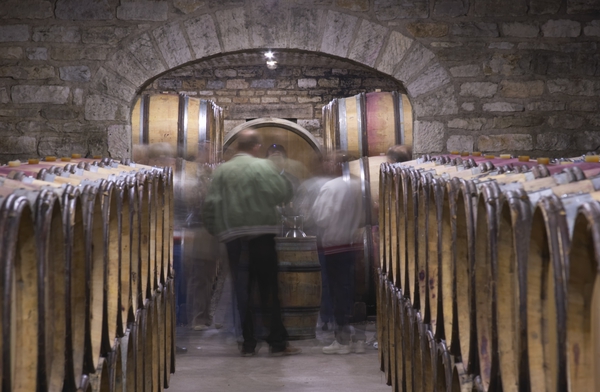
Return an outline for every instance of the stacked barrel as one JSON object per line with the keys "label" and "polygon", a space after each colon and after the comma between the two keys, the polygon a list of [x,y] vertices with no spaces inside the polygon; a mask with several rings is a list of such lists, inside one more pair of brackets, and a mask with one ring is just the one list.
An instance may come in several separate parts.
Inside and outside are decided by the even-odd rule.
{"label": "stacked barrel", "polygon": [[599,391],[600,387],[600,168],[597,156],[558,160],[486,156],[455,153],[396,164],[382,163],[380,173],[380,259],[378,283],[378,331],[381,368],[394,391],[418,392],[481,391]]}
{"label": "stacked barrel", "polygon": [[72,158],[32,160],[28,163],[12,162],[0,168],[0,256],[3,262],[0,272],[0,290],[2,309],[0,350],[2,391],[159,391],[169,386],[170,374],[174,372],[174,291],[172,261],[172,209],[173,178],[171,168],[123,164],[110,159],[82,159],[75,154]]}

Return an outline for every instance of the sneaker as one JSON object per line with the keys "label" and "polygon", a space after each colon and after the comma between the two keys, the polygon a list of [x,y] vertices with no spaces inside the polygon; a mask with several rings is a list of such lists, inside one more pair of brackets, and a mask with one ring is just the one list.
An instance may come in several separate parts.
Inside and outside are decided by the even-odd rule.
{"label": "sneaker", "polygon": [[300,354],[303,351],[299,348],[288,345],[284,350],[276,351],[275,352],[271,350],[270,353],[271,356],[287,356]]}
{"label": "sneaker", "polygon": [[322,350],[324,354],[348,354],[351,352],[350,345],[345,345],[338,343],[336,339],[331,345],[325,347],[324,346]]}
{"label": "sneaker", "polygon": [[244,357],[248,357],[255,356],[256,354],[256,350],[248,350],[242,349],[241,352],[241,356]]}
{"label": "sneaker", "polygon": [[360,354],[365,353],[365,342],[361,340],[358,341],[354,343],[352,348],[354,353]]}

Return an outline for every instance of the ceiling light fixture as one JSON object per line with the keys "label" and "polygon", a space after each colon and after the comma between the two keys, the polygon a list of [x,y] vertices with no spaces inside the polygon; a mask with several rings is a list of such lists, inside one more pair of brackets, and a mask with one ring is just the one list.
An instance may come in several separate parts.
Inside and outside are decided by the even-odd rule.
{"label": "ceiling light fixture", "polygon": [[266,62],[267,66],[267,68],[273,70],[277,68],[277,61],[273,60],[270,60]]}
{"label": "ceiling light fixture", "polygon": [[269,50],[269,51],[264,54],[266,58],[267,57],[268,59],[272,59],[274,58],[274,54],[273,52]]}

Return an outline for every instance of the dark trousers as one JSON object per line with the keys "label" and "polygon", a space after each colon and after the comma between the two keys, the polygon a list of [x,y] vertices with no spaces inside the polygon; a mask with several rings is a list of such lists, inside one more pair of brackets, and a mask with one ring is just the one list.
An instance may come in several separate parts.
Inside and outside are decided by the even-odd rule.
{"label": "dark trousers", "polygon": [[[349,323],[353,313],[355,292],[355,269],[356,251],[343,252],[325,255],[326,266],[334,317],[336,322],[335,337],[340,344],[349,344],[351,339],[351,331]],[[355,340],[365,340],[365,333],[363,328],[357,327],[355,330]]]}
{"label": "dark trousers", "polygon": [[[288,335],[282,321],[281,310],[278,288],[278,269],[274,235],[263,235],[250,239],[239,238],[226,243],[228,255],[241,323],[244,342],[242,347],[246,351],[254,351],[257,341],[255,334],[255,320],[253,298],[253,291],[258,289],[260,305],[263,314],[270,314],[269,333],[266,339],[273,352],[281,351],[286,348]],[[248,260],[246,273],[245,263],[242,262],[242,254],[247,245]]]}

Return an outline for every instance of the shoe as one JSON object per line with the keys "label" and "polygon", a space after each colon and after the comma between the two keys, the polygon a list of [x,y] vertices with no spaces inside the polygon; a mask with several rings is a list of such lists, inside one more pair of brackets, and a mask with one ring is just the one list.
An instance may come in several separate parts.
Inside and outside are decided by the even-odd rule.
{"label": "shoe", "polygon": [[221,329],[223,326],[223,324],[219,323],[215,323],[214,325],[215,329]]}
{"label": "shoe", "polygon": [[296,347],[290,346],[289,345],[283,350],[273,352],[271,349],[270,354],[272,356],[288,356],[300,354],[302,351],[301,349]]}
{"label": "shoe", "polygon": [[352,348],[354,353],[360,354],[365,353],[365,342],[361,340],[358,341],[354,343]]}
{"label": "shoe", "polygon": [[248,357],[255,356],[256,354],[256,350],[248,350],[242,349],[241,352],[241,356],[244,357]]}
{"label": "shoe", "polygon": [[202,324],[201,324],[193,327],[193,330],[196,331],[203,331],[208,329],[209,327],[209,326]]}
{"label": "shoe", "polygon": [[175,349],[176,354],[183,354],[188,352],[187,348],[178,346],[176,346]]}
{"label": "shoe", "polygon": [[322,327],[322,331],[328,331],[329,327],[328,329],[328,323],[326,322],[324,323],[323,323]]}
{"label": "shoe", "polygon": [[345,345],[338,343],[336,339],[331,345],[325,347],[324,346],[322,350],[324,354],[342,354],[340,355],[350,354],[351,350],[349,345]]}

